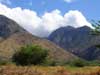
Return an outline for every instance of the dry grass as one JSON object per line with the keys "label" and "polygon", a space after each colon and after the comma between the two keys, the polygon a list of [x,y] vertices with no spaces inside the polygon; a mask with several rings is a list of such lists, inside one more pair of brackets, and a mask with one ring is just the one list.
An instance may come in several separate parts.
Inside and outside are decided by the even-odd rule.
{"label": "dry grass", "polygon": [[79,68],[73,69],[69,69],[65,67],[58,66],[54,67],[50,67],[36,66],[26,66],[26,67],[11,65],[7,65],[5,66],[1,66],[0,69],[0,75],[100,75],[100,67],[89,67]]}
{"label": "dry grass", "polygon": [[100,67],[96,67],[98,66],[94,67],[89,67],[77,68],[75,71],[75,69],[71,71],[71,75],[100,75]]}
{"label": "dry grass", "polygon": [[49,67],[35,66],[30,66],[26,67],[28,66],[25,67],[12,65],[7,65],[9,66],[1,66],[0,69],[0,75],[67,75],[67,70],[66,72],[65,68],[61,67],[57,66],[59,67]]}

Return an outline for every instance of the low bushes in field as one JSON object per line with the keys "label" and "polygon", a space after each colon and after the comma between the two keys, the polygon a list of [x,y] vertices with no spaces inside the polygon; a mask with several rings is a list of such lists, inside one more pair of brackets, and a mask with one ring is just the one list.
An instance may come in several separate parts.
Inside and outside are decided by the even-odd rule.
{"label": "low bushes in field", "polygon": [[88,66],[89,65],[88,61],[87,61],[80,59],[76,59],[68,62],[66,62],[66,66],[67,65],[75,67],[81,67]]}
{"label": "low bushes in field", "polygon": [[65,63],[65,65],[67,65],[77,67],[92,66],[100,66],[100,61],[94,61],[96,60],[92,61],[88,61],[80,59],[75,59],[77,60],[70,61]]}
{"label": "low bushes in field", "polygon": [[63,65],[62,62],[60,62],[49,57],[49,54],[47,49],[40,47],[42,46],[34,45],[26,45],[28,46],[21,47],[20,50],[19,50],[13,55],[12,60],[12,61],[18,65],[23,65],[21,66],[30,65],[37,65],[48,66],[52,66]]}
{"label": "low bushes in field", "polygon": [[0,60],[0,65],[4,65],[8,64],[8,62],[4,60]]}
{"label": "low bushes in field", "polygon": [[[78,59],[71,61],[66,61],[68,62],[63,61],[59,63],[58,61],[50,59],[49,57],[48,59],[48,50],[41,47],[37,45],[26,45],[28,46],[21,47],[20,50],[19,50],[13,55],[12,60],[14,62],[18,65],[36,65],[51,66],[59,66],[57,65],[62,66],[63,66],[67,65],[77,67],[92,66],[100,66],[100,62],[96,61],[88,61],[80,59]],[[6,64],[2,62],[1,62],[1,64]]]}

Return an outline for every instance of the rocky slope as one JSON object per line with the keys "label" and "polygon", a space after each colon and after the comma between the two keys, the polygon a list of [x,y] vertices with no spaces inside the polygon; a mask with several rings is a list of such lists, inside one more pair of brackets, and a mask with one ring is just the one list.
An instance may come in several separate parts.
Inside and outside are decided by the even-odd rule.
{"label": "rocky slope", "polygon": [[14,33],[19,32],[23,32],[26,31],[17,24],[17,23],[10,19],[2,15],[0,15],[0,37],[6,38],[7,37],[13,34]]}

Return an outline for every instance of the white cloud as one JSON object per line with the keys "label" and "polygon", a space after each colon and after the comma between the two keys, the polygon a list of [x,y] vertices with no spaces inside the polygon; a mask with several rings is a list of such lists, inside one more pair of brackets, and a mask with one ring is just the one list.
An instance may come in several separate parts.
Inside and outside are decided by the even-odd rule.
{"label": "white cloud", "polygon": [[[58,28],[59,28],[60,25],[63,25],[63,15],[62,17],[59,10],[55,10],[49,13],[47,11],[42,17],[42,24],[44,28],[50,32]],[[49,28],[49,29],[48,30],[48,28]]]}
{"label": "white cloud", "polygon": [[76,1],[74,0],[64,0],[65,2],[70,3]]}
{"label": "white cloud", "polygon": [[64,23],[66,23],[63,25],[67,25],[66,24],[69,25],[73,26],[77,28],[77,27],[81,27],[85,25],[86,25],[92,28],[91,24],[88,22],[84,16],[80,11],[76,10],[72,11],[74,10],[71,10],[65,14],[64,17]]}
{"label": "white cloud", "polygon": [[36,12],[28,9],[21,9],[21,7],[11,8],[8,7],[2,4],[0,4],[0,14],[4,15],[14,20],[23,27],[30,32],[37,36],[41,36],[42,37],[47,36],[53,31],[58,28],[62,27],[63,26],[67,26],[69,25],[75,27],[81,27],[85,25],[90,26],[88,27],[92,27],[90,23],[89,23],[81,12],[77,10],[71,10],[68,12],[66,12],[64,16],[61,15],[61,11],[56,9],[57,10],[54,10],[50,12],[46,12],[40,17],[38,16]]}

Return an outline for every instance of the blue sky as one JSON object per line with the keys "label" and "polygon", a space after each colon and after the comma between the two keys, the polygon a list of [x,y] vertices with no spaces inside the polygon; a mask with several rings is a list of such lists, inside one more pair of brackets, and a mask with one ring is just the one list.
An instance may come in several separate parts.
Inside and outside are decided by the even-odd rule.
{"label": "blue sky", "polygon": [[70,26],[78,28],[77,27],[87,26],[93,28],[91,24],[91,20],[100,20],[100,7],[99,9],[100,0],[69,0],[0,0],[0,14],[3,15],[8,16],[6,17],[10,18],[15,21],[21,26],[31,33],[37,36],[43,37],[48,36],[55,30],[61,27]]}
{"label": "blue sky", "polygon": [[59,9],[60,10],[62,15],[70,10],[78,10],[82,12],[86,18],[90,20],[92,19],[96,20],[94,19],[99,20],[100,18],[100,9],[99,4],[100,6],[100,0],[76,0],[69,3],[69,2],[62,0],[8,0],[11,1],[11,4],[4,3],[6,4],[10,7],[14,8],[15,7],[20,7],[30,9],[35,11],[40,15],[42,15],[45,11],[49,11],[47,12],[54,10],[55,9]]}

